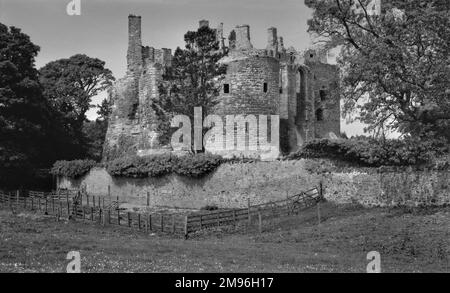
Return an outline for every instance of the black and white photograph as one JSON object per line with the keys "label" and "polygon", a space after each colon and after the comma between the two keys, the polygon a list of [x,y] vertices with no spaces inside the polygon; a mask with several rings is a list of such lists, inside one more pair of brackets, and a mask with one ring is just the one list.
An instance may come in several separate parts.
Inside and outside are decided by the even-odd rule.
{"label": "black and white photograph", "polygon": [[168,289],[222,290],[237,289],[276,289],[310,273],[347,273],[354,274],[387,273],[450,273],[450,0],[4,0],[0,0],[0,273],[159,273],[149,279]]}

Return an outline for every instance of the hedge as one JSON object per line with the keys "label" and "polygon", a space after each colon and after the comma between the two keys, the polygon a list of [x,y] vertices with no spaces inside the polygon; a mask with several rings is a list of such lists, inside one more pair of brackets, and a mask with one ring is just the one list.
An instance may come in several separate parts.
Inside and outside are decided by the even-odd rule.
{"label": "hedge", "polygon": [[138,178],[157,177],[167,175],[173,173],[184,176],[196,178],[201,177],[215,170],[224,160],[219,156],[208,154],[198,154],[190,156],[185,156],[179,157],[168,154],[166,155],[158,155],[143,157],[125,157],[116,159],[111,161],[106,164],[106,168],[109,174],[116,177],[125,177]]}
{"label": "hedge", "polygon": [[285,158],[292,160],[304,158],[324,158],[337,160],[368,167],[393,166],[415,166],[428,163],[441,154],[448,152],[448,145],[443,142],[431,141],[420,141],[412,139],[398,140],[393,139],[391,140],[381,141],[362,137],[358,138],[333,140],[325,139],[314,140],[307,143],[297,152],[289,155]]}
{"label": "hedge", "polygon": [[51,174],[59,176],[63,176],[73,178],[77,178],[82,176],[89,172],[97,163],[92,160],[79,160],[67,161],[63,160],[55,162],[50,172]]}
{"label": "hedge", "polygon": [[111,176],[119,177],[142,178],[163,176],[172,173],[174,164],[176,160],[176,157],[169,155],[155,155],[157,156],[140,157],[136,156],[130,157],[124,157],[112,160],[106,164],[106,168],[108,172]]}
{"label": "hedge", "polygon": [[225,161],[220,156],[208,154],[198,154],[193,156],[187,156],[179,157],[176,161],[174,172],[179,175],[190,177],[201,177],[213,171]]}

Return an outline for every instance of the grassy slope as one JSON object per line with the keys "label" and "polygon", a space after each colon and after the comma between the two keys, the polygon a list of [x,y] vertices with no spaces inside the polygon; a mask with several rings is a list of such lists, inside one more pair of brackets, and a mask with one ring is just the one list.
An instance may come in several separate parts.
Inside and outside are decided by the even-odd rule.
{"label": "grassy slope", "polygon": [[365,272],[367,264],[366,254],[373,249],[381,253],[382,271],[387,272],[449,272],[450,232],[450,208],[426,210],[384,209],[364,209],[353,206],[335,206],[327,202],[321,207],[322,225],[317,227],[316,210],[305,211],[300,215],[265,223],[265,231],[261,236],[252,229],[247,233],[240,231],[229,233],[210,231],[194,235],[187,241],[162,235],[149,236],[123,228],[102,227],[89,223],[57,222],[52,218],[47,218],[33,214],[22,214],[14,215],[9,211],[0,211],[0,272],[63,272],[68,262],[65,258],[68,251],[77,250],[81,253],[82,272],[309,272]]}

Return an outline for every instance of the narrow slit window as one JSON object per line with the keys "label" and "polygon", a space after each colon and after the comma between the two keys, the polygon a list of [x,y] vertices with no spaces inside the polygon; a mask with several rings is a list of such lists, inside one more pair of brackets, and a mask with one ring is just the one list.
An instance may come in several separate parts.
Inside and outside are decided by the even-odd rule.
{"label": "narrow slit window", "polygon": [[230,88],[229,84],[224,84],[224,86],[223,90],[225,94],[231,93],[230,92]]}
{"label": "narrow slit window", "polygon": [[319,121],[323,121],[323,111],[322,109],[318,109],[317,111],[316,109],[316,120]]}
{"label": "narrow slit window", "polygon": [[264,93],[267,93],[268,89],[268,84],[266,83],[264,83],[263,88]]}

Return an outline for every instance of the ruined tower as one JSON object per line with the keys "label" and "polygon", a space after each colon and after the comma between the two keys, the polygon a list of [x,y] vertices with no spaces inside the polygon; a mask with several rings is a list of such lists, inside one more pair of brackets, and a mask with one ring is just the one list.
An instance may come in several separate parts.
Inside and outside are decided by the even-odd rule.
{"label": "ruined tower", "polygon": [[127,71],[125,76],[117,81],[108,93],[113,104],[105,140],[103,160],[108,160],[127,155],[142,155],[167,152],[167,147],[161,144],[159,130],[160,123],[152,108],[152,100],[159,97],[158,85],[162,79],[162,75],[166,67],[171,65],[172,56],[170,49],[156,49],[152,47],[142,45],[141,16],[129,15],[128,20],[128,39],[127,62]]}
{"label": "ruined tower", "polygon": [[[228,128],[223,124],[224,134],[233,133],[233,142],[224,139],[222,146],[205,141],[205,150],[226,157],[242,157],[275,159],[282,153],[287,153],[298,150],[305,142],[317,138],[334,138],[340,134],[340,114],[339,71],[337,66],[328,64],[324,55],[312,50],[302,53],[291,47],[286,49],[283,38],[274,26],[267,30],[267,43],[265,49],[256,49],[251,43],[250,25],[238,25],[230,32],[228,43],[229,53],[218,62],[227,65],[226,74],[217,80],[220,90],[217,106],[211,111],[225,123],[230,116],[243,118],[245,131],[240,131],[237,123]],[[147,155],[171,152],[171,147],[161,141],[161,124],[165,121],[159,121],[152,107],[152,102],[159,97],[159,86],[164,72],[172,63],[171,49],[158,49],[142,45],[141,16],[129,15],[128,22],[127,74],[116,82],[108,94],[113,104],[104,146],[104,161],[127,155]],[[262,149],[259,140],[252,140],[249,131],[250,122],[247,115],[254,115],[257,119],[261,116],[267,116],[267,139],[271,140],[273,126],[279,134],[278,144],[275,150]],[[219,24],[216,30],[216,37],[221,49],[226,50],[223,34],[223,24]],[[244,141],[247,149],[243,151],[235,148],[239,141]],[[199,27],[209,26],[209,20],[200,20]],[[275,115],[280,118],[272,124],[271,115]],[[259,136],[262,124],[257,120]]]}

